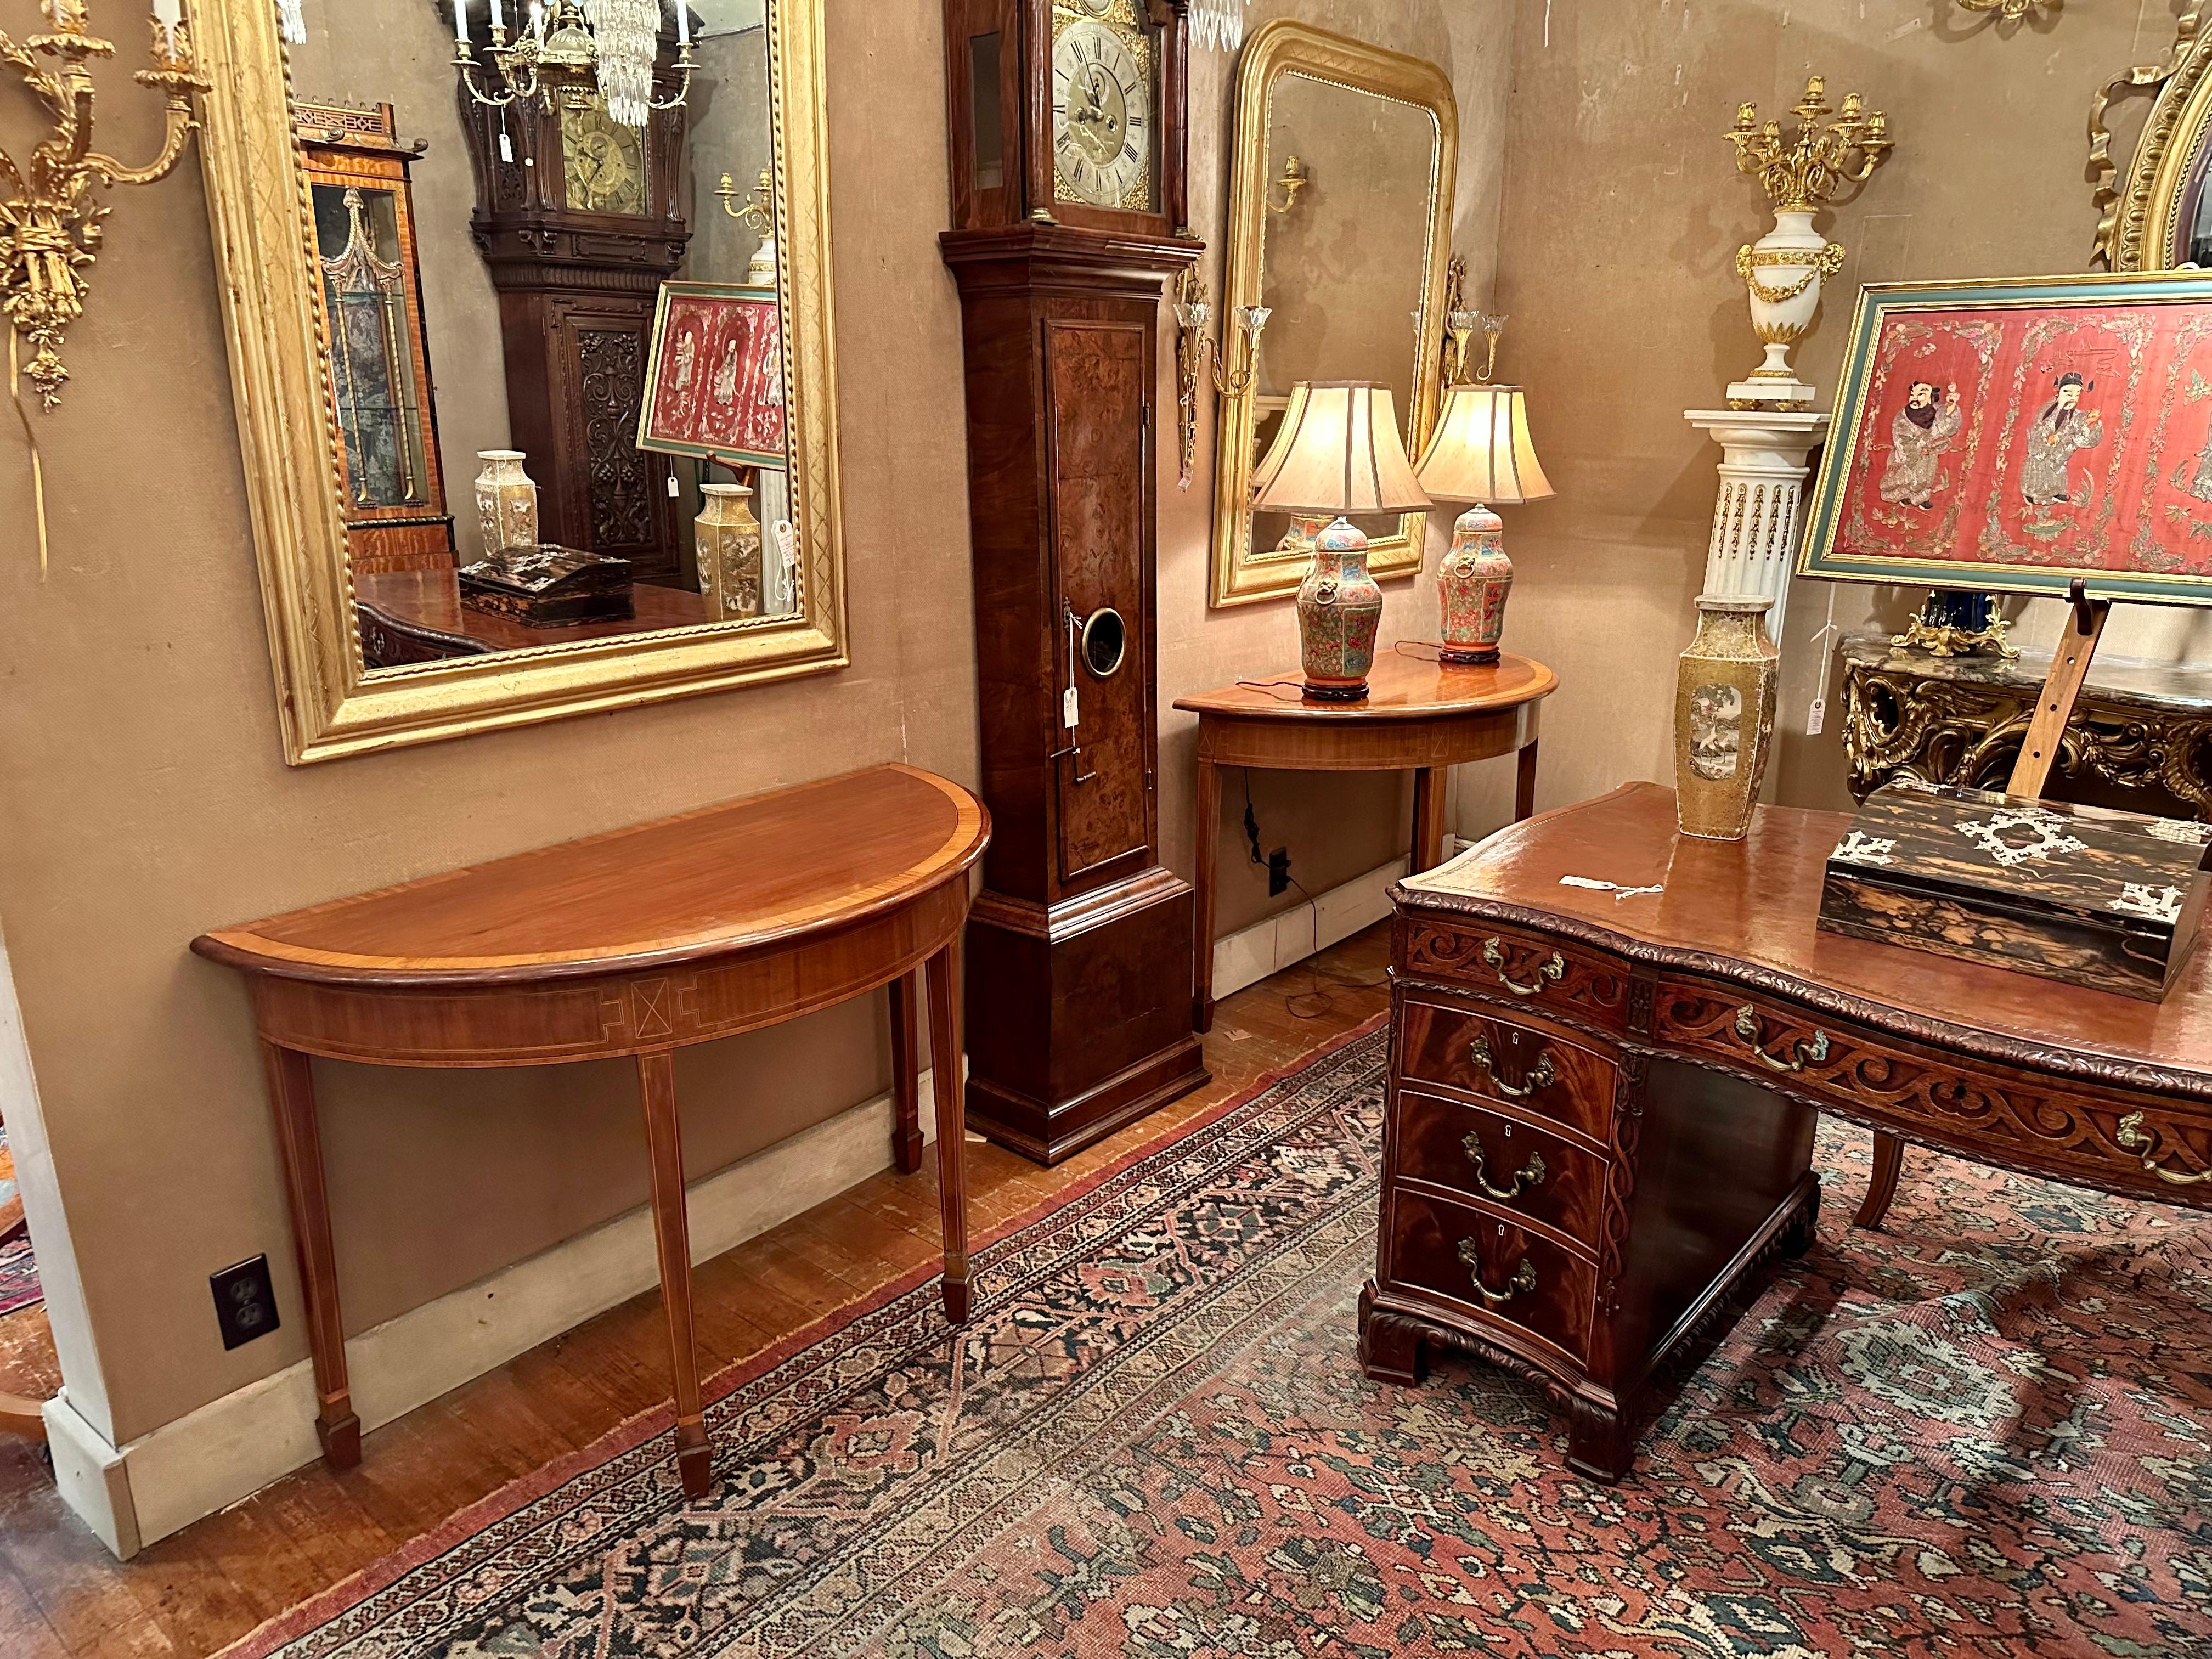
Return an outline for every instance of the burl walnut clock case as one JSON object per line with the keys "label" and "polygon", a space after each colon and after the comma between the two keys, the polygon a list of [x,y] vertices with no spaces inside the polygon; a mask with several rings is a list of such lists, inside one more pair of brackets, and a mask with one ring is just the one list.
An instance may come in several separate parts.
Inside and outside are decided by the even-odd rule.
{"label": "burl walnut clock case", "polygon": [[996,830],[967,937],[970,1120],[994,1140],[1053,1163],[1206,1080],[1191,1018],[1193,890],[1158,861],[1155,597],[1157,328],[1165,283],[1202,251],[1184,222],[1184,18],[1182,0],[945,0],[954,218],[941,250],[961,289],[984,793]]}

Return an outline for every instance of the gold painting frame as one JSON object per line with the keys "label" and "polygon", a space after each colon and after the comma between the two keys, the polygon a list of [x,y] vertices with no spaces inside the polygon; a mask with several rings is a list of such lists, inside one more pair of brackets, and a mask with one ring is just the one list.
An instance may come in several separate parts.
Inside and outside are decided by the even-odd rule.
{"label": "gold painting frame", "polygon": [[783,299],[793,515],[800,539],[800,609],[792,613],[365,672],[344,544],[337,430],[327,392],[320,285],[312,278],[313,230],[275,5],[190,0],[193,39],[211,86],[202,100],[202,162],[220,271],[225,329],[286,761],[300,764],[843,668],[848,665],[842,535],[838,494],[834,321],[831,292],[822,0],[769,0],[767,15],[780,296]]}
{"label": "gold painting frame", "polygon": [[[2175,228],[2192,197],[2191,186],[2199,169],[2212,165],[2212,32],[2203,28],[2204,0],[2190,0],[2177,20],[2176,42],[2167,62],[2125,70],[2100,90],[2088,120],[2096,204],[2101,215],[2094,253],[2116,274],[2169,269]],[[2116,94],[2156,88],[2144,125],[2124,173],[2113,161],[2108,118]]]}
{"label": "gold painting frame", "polygon": [[[1261,305],[1269,185],[1267,140],[1272,95],[1283,79],[1293,74],[1420,110],[1430,117],[1433,131],[1419,333],[1409,453],[1419,454],[1433,425],[1441,397],[1443,316],[1459,135],[1456,106],[1449,78],[1435,64],[1291,20],[1278,18],[1258,29],[1245,46],[1237,70],[1228,245],[1222,317],[1233,318],[1236,307]],[[1222,397],[1218,410],[1210,604],[1216,608],[1292,595],[1309,566],[1304,553],[1253,549],[1250,491],[1258,390],[1255,383]],[[1401,514],[1398,532],[1370,540],[1368,568],[1377,578],[1416,574],[1423,563],[1428,514]]]}

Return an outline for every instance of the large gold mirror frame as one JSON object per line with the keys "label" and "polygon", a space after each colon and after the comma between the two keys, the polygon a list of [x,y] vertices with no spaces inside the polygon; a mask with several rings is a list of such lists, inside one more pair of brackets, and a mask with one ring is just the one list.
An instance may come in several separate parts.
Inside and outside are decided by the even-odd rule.
{"label": "large gold mirror frame", "polygon": [[295,764],[842,667],[847,658],[836,466],[821,0],[769,0],[769,75],[776,122],[774,185],[791,454],[791,513],[799,539],[799,609],[785,616],[631,635],[365,672],[344,541],[337,434],[325,386],[323,322],[308,194],[295,138],[276,5],[194,0],[191,22],[210,88],[204,104],[203,163],[220,262],[234,385],[286,756]]}
{"label": "large gold mirror frame", "polygon": [[[2182,242],[2199,219],[2212,171],[2212,35],[2202,28],[2203,0],[2191,0],[2179,16],[2176,43],[2167,63],[2130,70],[2107,84],[2096,99],[2090,119],[2091,152],[2100,219],[2096,251],[2112,270],[2121,272],[2155,271],[2187,262]],[[2155,88],[2155,94],[2125,173],[2112,159],[2112,136],[2106,123],[2116,94]]]}
{"label": "large gold mirror frame", "polygon": [[[1270,221],[1282,215],[1285,157],[1270,156],[1270,139],[1277,97],[1292,78],[1364,94],[1420,115],[1429,139],[1427,155],[1408,155],[1407,168],[1425,168],[1427,191],[1420,253],[1405,270],[1377,274],[1404,278],[1404,297],[1394,304],[1413,356],[1407,447],[1417,455],[1433,424],[1440,398],[1441,347],[1458,137],[1456,108],[1448,76],[1434,64],[1289,20],[1276,20],[1258,29],[1245,46],[1238,69],[1225,291],[1222,315],[1234,317],[1235,307],[1268,305],[1291,273],[1266,269]],[[1310,562],[1305,550],[1255,546],[1250,481],[1263,397],[1288,392],[1270,381],[1263,371],[1250,385],[1222,398],[1218,425],[1211,605],[1218,607],[1292,594]],[[1412,574],[1422,566],[1427,514],[1402,514],[1395,533],[1370,534],[1370,569],[1378,577]],[[1336,377],[1389,379],[1389,365],[1336,364]],[[1297,164],[1311,171],[1327,167],[1328,157],[1304,156]],[[1291,190],[1291,210],[1304,210],[1312,202]],[[1279,325],[1261,348],[1283,346]]]}

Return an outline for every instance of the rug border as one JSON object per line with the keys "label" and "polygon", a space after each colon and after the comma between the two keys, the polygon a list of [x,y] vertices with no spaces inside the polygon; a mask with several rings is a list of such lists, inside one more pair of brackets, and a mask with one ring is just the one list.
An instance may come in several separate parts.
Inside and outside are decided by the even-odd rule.
{"label": "rug border", "polygon": [[[589,1469],[605,1464],[673,1427],[673,1401],[664,1401],[618,1423],[593,1441],[508,1482],[339,1583],[270,1618],[210,1656],[210,1659],[265,1659],[274,1650],[335,1620],[473,1534],[507,1518]],[[1161,1130],[1095,1172],[1001,1224],[971,1248],[971,1258],[1091,1193],[1171,1141],[1200,1132],[1297,1073],[1367,1037],[1389,1022],[1387,1009],[1292,1059],[1178,1126]],[[875,1290],[826,1313],[753,1354],[732,1362],[707,1379],[702,1391],[709,1407],[791,1357],[939,1276],[942,1264],[932,1261],[898,1274]]]}

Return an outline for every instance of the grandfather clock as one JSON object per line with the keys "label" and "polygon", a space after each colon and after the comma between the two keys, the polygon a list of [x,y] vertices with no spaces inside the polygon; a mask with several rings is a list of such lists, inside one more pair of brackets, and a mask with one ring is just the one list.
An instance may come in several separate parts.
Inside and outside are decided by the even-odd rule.
{"label": "grandfather clock", "polygon": [[540,489],[540,532],[547,541],[630,561],[638,579],[672,584],[679,576],[669,459],[635,447],[650,352],[650,332],[659,284],[680,265],[690,232],[678,198],[686,115],[683,106],[653,112],[643,130],[615,122],[597,94],[565,88],[548,102],[524,98],[501,107],[477,103],[464,85],[459,95],[479,191],[471,231],[498,292],[512,447],[524,451]]}
{"label": "grandfather clock", "polygon": [[1054,1163],[1207,1080],[1190,1017],[1193,892],[1158,861],[1155,605],[1157,332],[1164,284],[1202,251],[1185,226],[1185,0],[945,0],[955,227],[940,242],[961,290],[983,781],[994,832],[967,937],[970,1121],[990,1138],[1042,1162]]}

